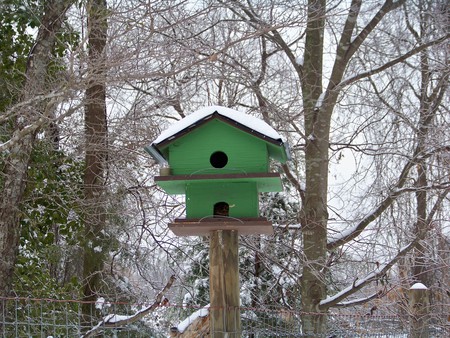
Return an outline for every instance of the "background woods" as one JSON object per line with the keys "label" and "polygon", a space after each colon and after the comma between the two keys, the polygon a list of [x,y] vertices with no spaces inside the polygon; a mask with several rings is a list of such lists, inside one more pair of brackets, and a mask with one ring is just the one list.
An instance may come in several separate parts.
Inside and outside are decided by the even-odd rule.
{"label": "background woods", "polygon": [[[310,316],[314,313],[381,311],[407,312],[407,289],[418,280],[430,288],[429,301],[437,324],[449,303],[448,290],[450,151],[448,101],[448,65],[449,9],[447,1],[339,1],[150,1],[10,1],[0,3],[0,147],[1,151],[0,256],[0,296],[31,295],[44,297],[125,300],[139,302],[151,299],[173,273],[178,277],[169,295],[172,303],[205,306],[208,302],[208,245],[204,238],[176,238],[168,231],[166,223],[184,213],[183,200],[160,191],[152,181],[158,167],[143,150],[169,124],[206,105],[223,105],[264,119],[289,141],[292,159],[288,164],[272,168],[282,173],[285,191],[261,196],[261,213],[276,224],[274,236],[240,237],[241,300],[244,306],[267,308],[276,306],[305,312],[302,318],[304,334],[326,333],[328,316]],[[182,313],[174,313],[166,322],[177,321]]]}

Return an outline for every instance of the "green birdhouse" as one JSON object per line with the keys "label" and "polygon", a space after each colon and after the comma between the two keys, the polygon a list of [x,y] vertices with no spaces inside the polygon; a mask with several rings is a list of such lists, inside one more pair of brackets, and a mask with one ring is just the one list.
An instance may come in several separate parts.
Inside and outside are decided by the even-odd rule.
{"label": "green birdhouse", "polygon": [[186,194],[186,219],[178,219],[169,226],[176,235],[203,235],[213,230],[238,230],[241,234],[272,233],[272,225],[259,215],[258,193],[281,191],[282,187],[279,174],[269,172],[270,158],[285,164],[288,158],[287,147],[278,133],[262,120],[225,107],[212,106],[204,108],[191,114],[172,125],[145,149],[158,161],[162,168],[160,176],[155,177],[156,183],[169,194]]}

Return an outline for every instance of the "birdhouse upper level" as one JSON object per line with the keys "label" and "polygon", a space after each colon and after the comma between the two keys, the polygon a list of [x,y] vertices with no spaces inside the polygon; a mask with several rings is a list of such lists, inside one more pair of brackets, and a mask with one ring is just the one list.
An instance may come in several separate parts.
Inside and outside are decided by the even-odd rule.
{"label": "birdhouse upper level", "polygon": [[287,148],[280,135],[272,128],[262,120],[225,107],[212,106],[204,108],[189,115],[171,126],[165,131],[146,149],[159,163],[170,167],[170,175],[196,175],[269,173],[269,159],[271,158],[283,163],[287,160],[288,156]]}

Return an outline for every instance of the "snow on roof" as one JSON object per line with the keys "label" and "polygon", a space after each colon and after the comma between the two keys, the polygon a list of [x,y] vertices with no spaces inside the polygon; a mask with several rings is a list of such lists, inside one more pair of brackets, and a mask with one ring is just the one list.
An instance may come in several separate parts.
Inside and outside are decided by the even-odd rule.
{"label": "snow on roof", "polygon": [[205,107],[190,114],[184,118],[177,122],[176,122],[160,134],[158,138],[154,140],[152,144],[157,144],[162,142],[182,131],[190,126],[216,112],[218,114],[228,118],[248,128],[275,140],[283,139],[280,134],[265,122],[262,120],[253,116],[248,115],[232,109],[220,106],[208,106],[210,107]]}

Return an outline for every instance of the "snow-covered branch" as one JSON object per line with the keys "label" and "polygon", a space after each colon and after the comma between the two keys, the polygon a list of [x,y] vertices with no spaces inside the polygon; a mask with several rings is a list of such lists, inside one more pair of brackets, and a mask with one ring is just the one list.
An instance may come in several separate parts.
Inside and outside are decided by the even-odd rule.
{"label": "snow-covered branch", "polygon": [[124,315],[110,314],[106,316],[95,326],[84,334],[79,337],[82,338],[87,338],[92,336],[103,328],[111,328],[122,327],[129,324],[133,323],[141,319],[145,316],[152,312],[158,307],[160,306],[163,299],[164,294],[170,289],[172,285],[175,280],[175,276],[173,274],[165,286],[158,294],[153,304],[138,311],[135,314],[126,316]]}
{"label": "snow-covered branch", "polygon": [[21,129],[15,130],[11,138],[8,140],[0,144],[0,152],[7,151],[13,147],[24,137],[31,134],[36,132],[51,122],[58,122],[71,115],[79,108],[79,104],[77,106],[70,108],[64,113],[55,118],[51,118],[47,115],[43,115],[38,118]]}
{"label": "snow-covered branch", "polygon": [[4,123],[5,122],[13,116],[19,111],[25,108],[30,106],[34,106],[39,103],[46,100],[54,99],[63,95],[63,93],[58,91],[54,91],[50,93],[43,95],[37,95],[30,98],[26,100],[20,102],[7,109],[0,117],[0,123]]}
{"label": "snow-covered branch", "polygon": [[379,290],[379,291],[370,295],[369,296],[351,300],[337,303],[332,307],[338,307],[343,308],[348,307],[355,306],[367,303],[369,301],[376,298],[380,298],[384,293],[383,290]]}
{"label": "snow-covered branch", "polygon": [[424,154],[417,153],[415,156],[411,157],[405,165],[395,185],[391,188],[387,197],[370,213],[356,225],[337,236],[328,240],[327,246],[328,250],[332,250],[351,241],[357,237],[363,232],[365,228],[375,220],[400,196],[405,193],[415,191],[418,189],[436,189],[445,190],[449,188],[449,183],[445,182],[441,184],[428,187],[423,187],[410,189],[404,187],[410,170],[417,162],[439,152],[448,151],[448,146],[444,146],[435,149]]}
{"label": "snow-covered branch", "polygon": [[[408,245],[400,250],[395,257],[391,259],[387,264],[381,265],[376,269],[361,279],[356,278],[351,285],[350,285],[336,294],[325,299],[320,302],[319,307],[322,309],[326,309],[331,307],[340,306],[341,301],[346,298],[355,293],[371,282],[376,280],[385,275],[388,270],[401,258],[405,256],[408,252],[416,246],[418,240],[414,240]],[[372,294],[371,296],[367,297],[366,301],[374,297]],[[362,303],[364,299],[359,299],[357,303]]]}

